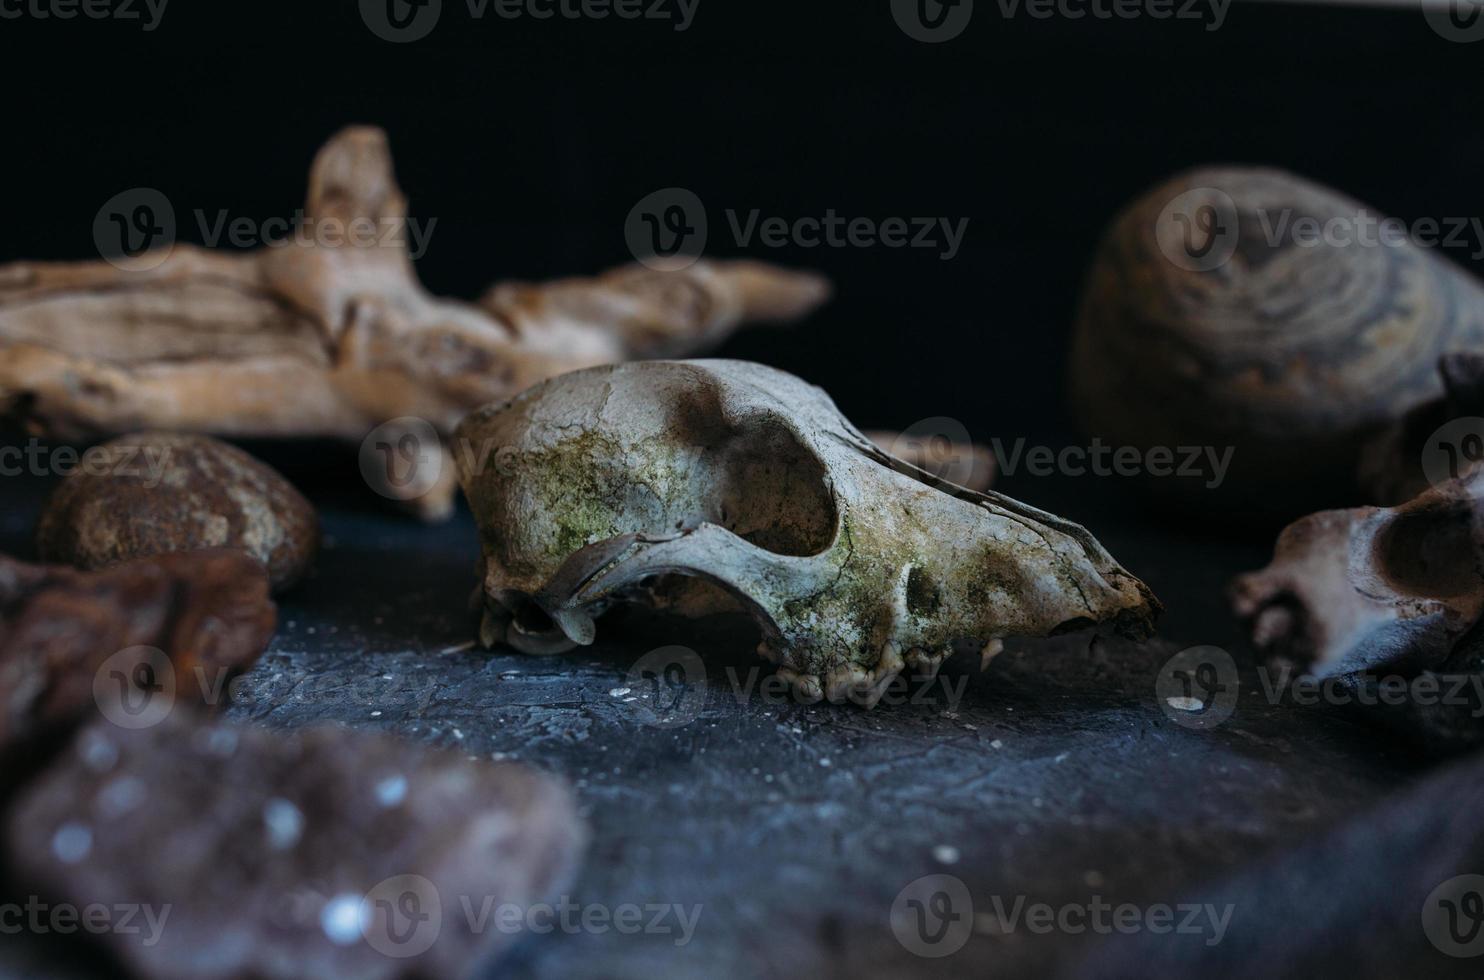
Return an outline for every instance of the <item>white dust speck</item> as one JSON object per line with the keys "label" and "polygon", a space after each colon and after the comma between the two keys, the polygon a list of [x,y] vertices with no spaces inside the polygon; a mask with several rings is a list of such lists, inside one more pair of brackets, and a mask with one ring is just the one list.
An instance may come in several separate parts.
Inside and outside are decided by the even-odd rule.
{"label": "white dust speck", "polygon": [[91,850],[93,839],[92,830],[85,825],[77,822],[66,822],[58,829],[52,838],[52,850],[57,859],[66,864],[75,864],[87,857]]}
{"label": "white dust speck", "polygon": [[608,692],[610,696],[617,698],[622,697],[631,693],[631,689],[627,687],[613,688]]}
{"label": "white dust speck", "polygon": [[377,802],[383,807],[392,807],[402,802],[405,798],[408,786],[406,778],[401,775],[385,778],[376,784],[375,791]]}
{"label": "white dust speck", "polygon": [[949,845],[939,845],[933,848],[932,854],[935,860],[942,864],[949,865],[956,864],[960,858],[960,853],[958,849]]}
{"label": "white dust speck", "polygon": [[1198,712],[1204,709],[1205,705],[1203,701],[1193,697],[1176,696],[1166,698],[1167,704],[1173,709],[1186,712]]}
{"label": "white dust speck", "polygon": [[80,751],[85,764],[94,772],[102,773],[111,770],[118,760],[118,751],[116,746],[102,734],[89,730],[84,736]]}
{"label": "white dust speck", "polygon": [[136,808],[147,796],[146,788],[141,780],[127,776],[121,776],[108,784],[99,795],[99,804],[105,816],[112,817],[119,817]]}
{"label": "white dust speck", "polygon": [[341,946],[353,945],[362,938],[362,930],[365,920],[363,901],[361,896],[350,893],[343,893],[332,898],[321,911],[320,920],[322,930],[332,943]]}
{"label": "white dust speck", "polygon": [[273,798],[264,806],[263,817],[268,833],[270,847],[274,850],[287,850],[297,844],[302,835],[304,818],[299,809],[290,801],[280,798]]}
{"label": "white dust speck", "polygon": [[990,747],[997,750],[1003,748],[1003,742],[999,739],[993,739],[990,743]]}

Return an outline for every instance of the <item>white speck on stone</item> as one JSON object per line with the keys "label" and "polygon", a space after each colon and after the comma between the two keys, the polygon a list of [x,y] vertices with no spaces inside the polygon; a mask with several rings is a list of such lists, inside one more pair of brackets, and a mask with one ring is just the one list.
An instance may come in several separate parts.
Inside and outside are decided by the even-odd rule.
{"label": "white speck on stone", "polygon": [[1069,757],[1069,753],[1063,752],[1054,757],[1053,762],[1058,764],[1064,761]]}
{"label": "white speck on stone", "polygon": [[348,946],[359,942],[362,937],[365,920],[364,904],[361,896],[350,893],[343,893],[330,899],[321,911],[320,920],[322,930],[332,943],[341,946]]}
{"label": "white speck on stone", "polygon": [[958,849],[949,845],[939,845],[933,848],[932,854],[935,860],[942,864],[949,865],[956,864],[960,858],[960,853]]}
{"label": "white speck on stone", "polygon": [[995,739],[990,742],[990,747],[997,750],[1003,748],[1003,743],[1000,739]]}
{"label": "white speck on stone", "polygon": [[383,807],[391,807],[401,803],[405,799],[408,786],[406,778],[401,775],[385,778],[376,784],[375,791],[377,802]]}
{"label": "white speck on stone", "polygon": [[99,804],[105,816],[112,817],[119,817],[136,808],[147,797],[146,789],[142,781],[133,777],[121,776],[108,784],[99,795]]}
{"label": "white speck on stone", "polygon": [[1197,698],[1181,696],[1175,696],[1166,698],[1167,704],[1173,709],[1186,712],[1198,712],[1204,709],[1205,705],[1203,701]]}
{"label": "white speck on stone", "polygon": [[452,732],[456,740],[463,740],[465,736],[460,729],[454,728]]}
{"label": "white speck on stone", "polygon": [[263,817],[268,833],[270,846],[275,850],[286,850],[296,845],[302,835],[304,820],[302,813],[294,804],[281,798],[273,798],[264,806]]}
{"label": "white speck on stone", "polygon": [[52,838],[52,851],[56,858],[65,864],[75,864],[86,858],[91,850],[93,839],[92,830],[85,825],[77,822],[66,822],[58,829]]}
{"label": "white speck on stone", "polygon": [[377,717],[381,717],[383,713],[379,710],[375,710],[370,713],[370,716],[374,718]]}
{"label": "white speck on stone", "polygon": [[203,748],[206,753],[219,758],[229,758],[235,753],[238,743],[237,733],[228,728],[212,728],[205,736],[203,740]]}
{"label": "white speck on stone", "polygon": [[631,689],[627,687],[613,688],[609,691],[609,695],[616,698],[625,696],[631,693]]}
{"label": "white speck on stone", "polygon": [[819,759],[819,765],[822,767],[830,767],[832,764],[832,759],[827,757]]}
{"label": "white speck on stone", "polygon": [[102,734],[91,730],[85,733],[80,749],[80,753],[84,762],[91,771],[100,773],[110,771],[117,762],[119,754],[116,746]]}
{"label": "white speck on stone", "polygon": [[390,673],[382,674],[382,679],[389,681],[394,680],[394,676]]}
{"label": "white speck on stone", "polygon": [[966,723],[963,726],[966,731],[974,732],[978,730],[976,725]]}

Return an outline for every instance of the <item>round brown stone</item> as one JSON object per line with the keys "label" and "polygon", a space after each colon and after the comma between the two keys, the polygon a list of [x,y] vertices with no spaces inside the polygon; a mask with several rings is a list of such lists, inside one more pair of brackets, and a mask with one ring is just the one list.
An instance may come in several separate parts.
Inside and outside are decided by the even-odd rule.
{"label": "round brown stone", "polygon": [[307,572],[318,548],[318,519],[310,503],[276,471],[239,449],[206,436],[162,433],[142,433],[118,438],[88,450],[75,470],[60,482],[43,512],[38,526],[38,550],[43,561],[94,569],[146,556],[219,547],[238,548],[265,564],[274,592],[289,588]]}

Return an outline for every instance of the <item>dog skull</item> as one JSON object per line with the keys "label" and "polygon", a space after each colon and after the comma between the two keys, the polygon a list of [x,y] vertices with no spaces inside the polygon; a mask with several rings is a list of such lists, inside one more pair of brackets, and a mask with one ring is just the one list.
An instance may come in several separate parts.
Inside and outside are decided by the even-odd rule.
{"label": "dog skull", "polygon": [[594,641],[596,616],[618,601],[652,601],[652,585],[708,582],[730,594],[757,620],[764,638],[760,649],[805,698],[875,702],[904,666],[930,675],[959,640],[973,640],[994,651],[1001,636],[1045,636],[1108,621],[1123,633],[1146,635],[1160,606],[1146,585],[1119,566],[1085,529],[999,495],[975,493],[937,480],[879,449],[847,421],[823,392],[788,374],[744,361],[634,362],[568,373],[469,416],[455,434],[460,478],[481,530],[485,617],[480,638],[532,653],[555,653]]}

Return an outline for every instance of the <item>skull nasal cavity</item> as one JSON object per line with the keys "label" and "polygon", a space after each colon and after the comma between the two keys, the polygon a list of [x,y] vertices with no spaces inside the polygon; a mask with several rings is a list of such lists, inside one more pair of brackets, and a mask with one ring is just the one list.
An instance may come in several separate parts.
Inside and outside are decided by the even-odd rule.
{"label": "skull nasal cavity", "polygon": [[803,557],[827,551],[834,541],[837,515],[834,501],[828,487],[826,467],[786,425],[775,421],[760,421],[724,433],[710,460],[717,491],[709,500],[709,519],[756,545],[779,554]]}

